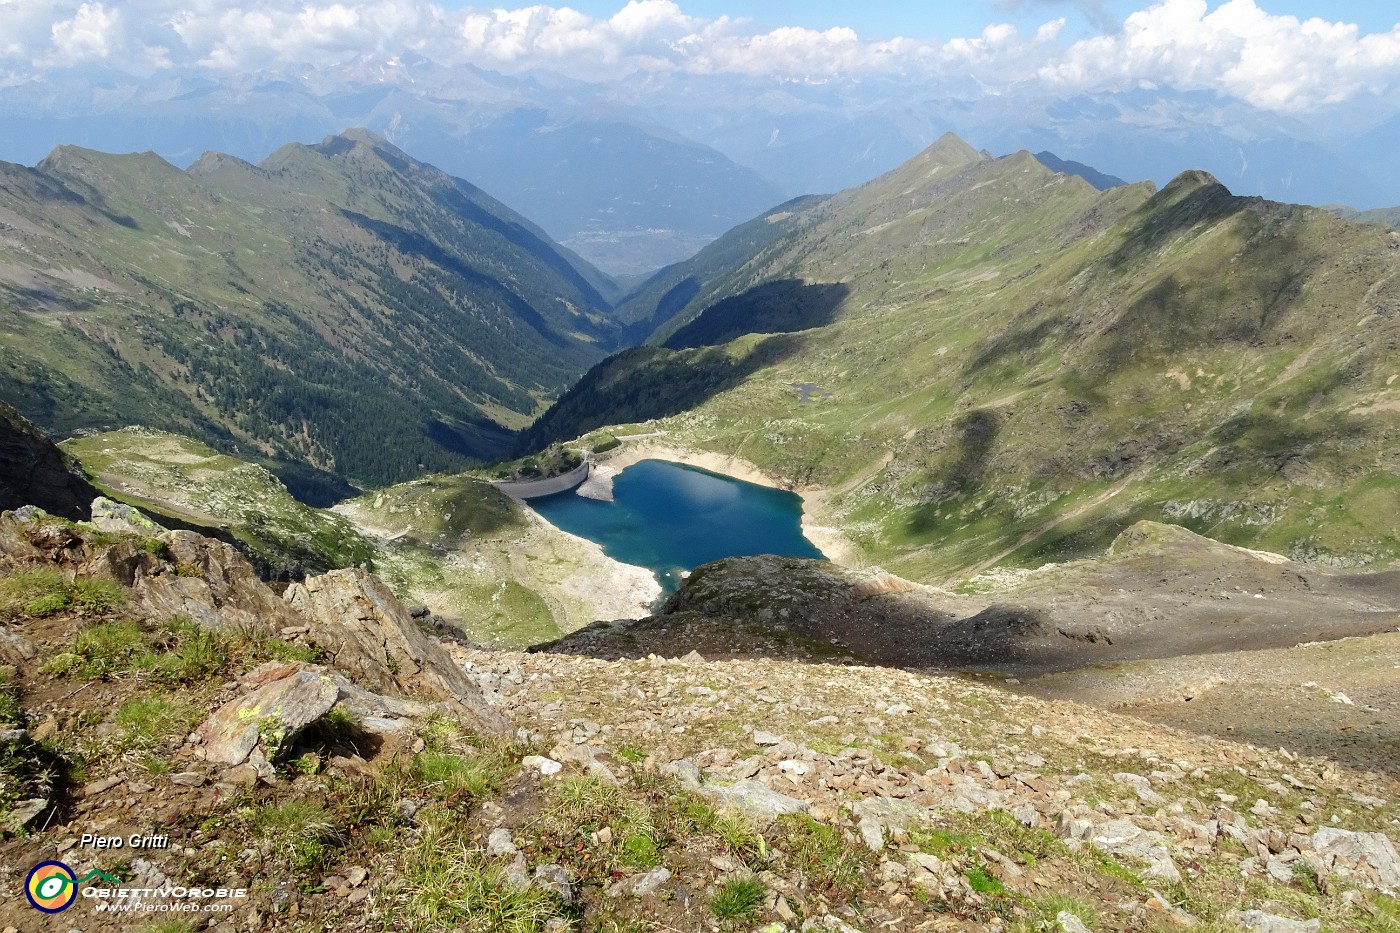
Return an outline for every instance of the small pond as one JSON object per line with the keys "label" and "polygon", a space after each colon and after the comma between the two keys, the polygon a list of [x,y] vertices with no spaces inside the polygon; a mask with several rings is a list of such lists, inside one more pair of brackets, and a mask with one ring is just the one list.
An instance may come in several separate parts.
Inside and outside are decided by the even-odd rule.
{"label": "small pond", "polygon": [[528,504],[558,528],[600,544],[607,555],[618,561],[652,569],[667,595],[679,586],[682,572],[723,557],[762,554],[819,558],[824,556],[801,532],[802,503],[797,495],[667,461],[643,460],[624,469],[613,480],[614,502],[588,499],[572,491],[530,500]]}

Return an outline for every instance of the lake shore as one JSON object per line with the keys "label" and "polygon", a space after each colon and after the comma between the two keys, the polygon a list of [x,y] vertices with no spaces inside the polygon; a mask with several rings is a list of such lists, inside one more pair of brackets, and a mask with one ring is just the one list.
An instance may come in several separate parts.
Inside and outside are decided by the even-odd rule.
{"label": "lake shore", "polygon": [[803,504],[801,526],[803,535],[833,563],[847,567],[864,566],[858,551],[838,529],[817,523],[813,515],[824,510],[829,494],[828,490],[818,487],[799,489],[779,481],[750,462],[730,455],[648,441],[639,443],[625,442],[623,447],[598,459],[600,463],[619,473],[627,467],[644,460],[661,460],[696,467],[732,478],[771,488],[790,491],[799,496]]}

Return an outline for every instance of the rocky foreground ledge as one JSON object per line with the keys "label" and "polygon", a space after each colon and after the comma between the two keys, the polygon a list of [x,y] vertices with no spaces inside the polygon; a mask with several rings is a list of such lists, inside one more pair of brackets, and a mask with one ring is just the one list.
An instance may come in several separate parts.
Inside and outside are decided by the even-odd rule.
{"label": "rocky foreground ledge", "polygon": [[[960,919],[996,927],[1039,918],[1071,931],[1090,914],[1096,929],[1134,929],[1203,926],[1265,930],[1363,929],[1377,911],[1394,911],[1400,872],[1395,846],[1400,786],[1388,775],[1348,771],[1325,759],[1204,739],[1070,703],[1046,702],[959,679],[872,668],[762,660],[706,660],[700,656],[610,661],[542,654],[506,655],[456,649],[457,656],[490,700],[531,729],[529,738],[564,766],[611,781],[634,769],[674,776],[681,786],[764,827],[798,813],[834,830],[860,867],[870,900],[846,905],[803,875],[761,870],[768,914],[793,929],[815,916],[836,916],[835,929],[958,929]],[[720,857],[712,885],[746,875],[753,867]],[[655,888],[662,895],[694,883],[679,876]]]}
{"label": "rocky foreground ledge", "polygon": [[[0,685],[0,928],[35,928],[20,889],[30,865],[57,858],[81,874],[98,868],[137,888],[200,884],[245,890],[219,913],[161,918],[165,927],[76,904],[63,920],[87,931],[432,930],[1020,930],[1393,930],[1400,920],[1399,785],[1392,773],[1366,773],[1329,760],[1190,735],[1072,703],[1037,700],[967,679],[821,661],[799,644],[773,643],[771,657],[599,658],[483,651],[427,632],[370,572],[341,570],[274,593],[230,547],[192,535],[114,521],[104,529],[29,512],[0,515],[0,645],[6,666]],[[97,850],[85,837],[162,840],[141,850]]]}

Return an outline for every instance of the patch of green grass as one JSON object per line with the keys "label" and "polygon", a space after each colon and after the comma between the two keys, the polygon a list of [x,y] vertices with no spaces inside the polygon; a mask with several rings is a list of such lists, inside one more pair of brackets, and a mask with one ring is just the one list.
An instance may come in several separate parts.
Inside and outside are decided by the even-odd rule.
{"label": "patch of green grass", "polygon": [[149,663],[150,654],[146,647],[142,629],[133,621],[116,621],[96,625],[81,630],[68,651],[59,653],[43,665],[41,672],[57,676],[75,676],[87,680],[105,679],[129,671],[139,654]]}
{"label": "patch of green grass", "polygon": [[617,860],[619,864],[631,868],[652,868],[658,866],[661,861],[660,851],[657,841],[649,832],[633,832],[625,836],[617,848]]}
{"label": "patch of green grass", "polygon": [[788,814],[780,816],[770,838],[772,845],[785,851],[794,867],[806,876],[809,887],[851,901],[861,892],[865,882],[865,872],[873,867],[873,855],[864,847],[844,837],[837,829],[813,819],[805,814]]}
{"label": "patch of green grass", "polygon": [[625,744],[618,747],[616,751],[617,756],[631,763],[640,763],[646,760],[647,752],[638,746],[629,744]]}
{"label": "patch of green grass", "polygon": [[[60,571],[48,569],[38,569],[12,573],[0,581],[0,609],[11,615],[24,615],[32,617],[42,617],[67,607],[69,602],[67,585]],[[48,608],[58,602],[63,603],[56,609]]]}
{"label": "patch of green grass", "polygon": [[943,858],[956,854],[973,851],[983,840],[980,836],[944,828],[914,829],[910,831],[911,841],[923,852]]}
{"label": "patch of green grass", "polygon": [[201,718],[202,713],[190,705],[156,696],[150,696],[130,700],[120,706],[115,713],[114,720],[120,731],[116,740],[118,747],[124,751],[153,749],[173,735],[182,735]]}
{"label": "patch of green grass", "polygon": [[736,925],[750,923],[757,919],[766,891],[763,881],[756,877],[747,877],[724,882],[710,902],[710,912],[723,923]]}
{"label": "patch of green grass", "polygon": [[1000,897],[1007,893],[1005,887],[999,880],[989,873],[985,865],[979,865],[968,868],[964,873],[972,889],[980,894]]}
{"label": "patch of green grass", "polygon": [[1069,849],[1058,837],[1046,830],[1023,825],[1005,810],[991,809],[984,816],[985,831],[989,842],[999,851],[1015,853],[1020,860],[1032,866],[1037,860],[1069,856]]}
{"label": "patch of green grass", "polygon": [[1377,894],[1373,903],[1374,911],[1370,915],[1357,921],[1360,928],[1369,933],[1400,933],[1400,899],[1382,894]]}
{"label": "patch of green grass", "polygon": [[138,760],[137,766],[148,775],[157,776],[168,776],[173,773],[174,767],[169,757],[158,755],[150,755]]}
{"label": "patch of green grass", "polygon": [[679,836],[705,835],[715,839],[730,853],[747,861],[764,856],[768,850],[763,836],[744,818],[715,809],[706,800],[688,791],[675,791],[666,797],[666,824],[671,832]]}
{"label": "patch of green grass", "polygon": [[1056,919],[1060,913],[1068,913],[1078,918],[1092,930],[1099,921],[1098,913],[1094,906],[1082,898],[1070,894],[1054,893],[1030,900],[1031,907],[1041,920],[1053,929]]}
{"label": "patch of green grass", "polygon": [[406,851],[391,894],[412,930],[446,931],[461,930],[467,933],[537,933],[549,919],[564,912],[558,897],[532,885],[520,890],[506,883],[501,874],[461,832],[456,815],[430,811],[421,815],[418,841]]}
{"label": "patch of green grass", "polygon": [[65,593],[56,593],[38,597],[25,605],[25,614],[32,618],[45,618],[71,608],[72,602],[69,596]]}
{"label": "patch of green grass", "polygon": [[505,743],[478,738],[463,728],[460,722],[447,716],[433,715],[426,718],[420,726],[419,734],[426,746],[408,765],[405,777],[440,799],[452,803],[467,802],[489,795],[504,783],[518,768],[519,750]]}
{"label": "patch of green grass", "polygon": [[100,577],[78,578],[70,585],[59,571],[48,569],[35,569],[12,574],[0,583],[0,609],[12,615],[18,614],[32,618],[45,618],[63,611],[74,609],[96,614],[108,614],[126,605],[126,594],[122,587],[112,580]]}
{"label": "patch of green grass", "polygon": [[314,877],[332,861],[336,851],[344,842],[344,837],[331,815],[322,804],[309,800],[294,799],[266,806],[254,811],[250,818],[250,825],[256,837],[273,843],[274,854],[283,856],[294,869],[308,879]]}
{"label": "patch of green grass", "polygon": [[[575,775],[564,778],[551,788],[550,804],[537,825],[539,839],[547,847],[553,849],[582,876],[602,881],[614,870],[649,868],[662,864],[664,851],[677,842],[677,828],[668,825],[662,797],[655,786],[636,782],[626,787],[610,783],[591,775]],[[607,827],[614,841],[609,847],[598,847],[592,841],[594,833]]]}
{"label": "patch of green grass", "polygon": [[1137,888],[1145,888],[1145,883],[1139,875],[1115,859],[1110,855],[1094,847],[1087,847],[1078,853],[1096,870],[1103,875],[1122,881]]}
{"label": "patch of green grass", "polygon": [[72,587],[72,601],[76,607],[87,612],[105,614],[121,608],[126,605],[127,597],[124,589],[113,580],[97,577],[76,579]]}
{"label": "patch of green grass", "polygon": [[[638,822],[634,804],[624,796],[620,788],[593,775],[575,776],[565,777],[555,788],[551,815],[561,822],[574,824],[579,830],[591,832],[617,821],[627,824]],[[615,834],[625,834],[625,827],[613,827]]]}
{"label": "patch of green grass", "polygon": [[228,634],[201,626],[186,617],[176,616],[163,627],[145,628],[130,619],[105,622],[82,629],[68,650],[55,655],[41,669],[45,674],[95,680],[142,674],[172,686],[198,684],[220,676],[233,667],[250,668],[267,660],[317,660],[317,652],[250,632]]}
{"label": "patch of green grass", "polygon": [[13,667],[7,665],[0,667],[0,724],[18,727],[25,725],[27,718],[20,697],[17,673]]}
{"label": "patch of green grass", "polygon": [[230,640],[219,633],[202,627],[186,619],[176,619],[169,624],[169,632],[176,642],[164,652],[153,656],[153,670],[161,680],[174,684],[186,684],[205,680],[226,669],[230,660]]}
{"label": "patch of green grass", "polygon": [[488,794],[499,778],[499,771],[491,762],[441,751],[426,750],[414,758],[410,768],[411,776],[426,787],[432,794],[445,799],[478,799]]}
{"label": "patch of green grass", "polygon": [[300,661],[306,663],[319,663],[324,659],[321,651],[314,647],[288,643],[279,639],[262,637],[255,640],[257,653],[265,656],[267,660],[290,661]]}

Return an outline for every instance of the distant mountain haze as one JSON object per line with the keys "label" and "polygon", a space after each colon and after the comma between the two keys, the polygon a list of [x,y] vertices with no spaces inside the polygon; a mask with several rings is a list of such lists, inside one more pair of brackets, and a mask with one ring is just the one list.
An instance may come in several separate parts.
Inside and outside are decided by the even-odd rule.
{"label": "distant mountain haze", "polygon": [[720,233],[791,197],[840,191],[890,171],[950,130],[994,153],[1047,151],[1110,177],[1165,183],[1185,169],[1207,169],[1234,190],[1291,202],[1350,205],[1362,210],[1400,204],[1400,173],[1392,169],[1396,121],[1377,123],[1379,110],[1341,103],[1336,118],[1279,112],[1200,90],[1113,88],[1056,95],[1031,82],[989,95],[970,79],[921,82],[876,75],[829,75],[818,81],[729,73],[637,72],[601,82],[530,69],[512,75],[407,53],[395,56],[359,55],[326,68],[223,74],[181,67],[143,77],[108,68],[99,77],[74,69],[0,87],[0,158],[30,165],[61,144],[109,151],[155,151],[181,167],[211,149],[256,162],[290,139],[308,143],[355,126],[368,127],[415,156],[478,185],[610,275],[642,275],[689,257]]}

